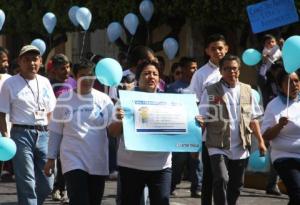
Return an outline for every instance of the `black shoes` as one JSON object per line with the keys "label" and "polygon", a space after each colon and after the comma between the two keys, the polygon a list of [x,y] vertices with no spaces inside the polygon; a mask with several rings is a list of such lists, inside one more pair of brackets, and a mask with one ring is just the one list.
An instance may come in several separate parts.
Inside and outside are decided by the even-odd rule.
{"label": "black shoes", "polygon": [[192,191],[191,193],[191,197],[194,198],[201,198],[201,191]]}
{"label": "black shoes", "polygon": [[266,192],[266,194],[278,196],[282,195],[281,194],[281,193],[278,187],[276,187],[272,189],[267,189]]}

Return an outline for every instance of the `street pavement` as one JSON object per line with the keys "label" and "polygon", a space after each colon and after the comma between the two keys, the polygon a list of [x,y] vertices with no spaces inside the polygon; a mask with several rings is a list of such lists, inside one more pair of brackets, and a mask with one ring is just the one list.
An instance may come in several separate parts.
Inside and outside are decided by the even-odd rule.
{"label": "street pavement", "polygon": [[[244,188],[241,196],[239,200],[239,205],[284,205],[288,203],[288,199],[287,195],[277,196],[266,195],[264,191],[255,189],[250,189]],[[201,205],[200,198],[191,198],[189,189],[190,183],[185,181],[183,181],[176,190],[178,194],[176,197],[171,197],[171,205]],[[0,205],[17,205],[16,187],[14,182],[0,182]],[[116,181],[107,181],[106,184],[105,191],[102,203],[102,205],[115,205],[116,189]],[[61,203],[52,201],[50,198],[43,204],[50,205],[58,205]]]}

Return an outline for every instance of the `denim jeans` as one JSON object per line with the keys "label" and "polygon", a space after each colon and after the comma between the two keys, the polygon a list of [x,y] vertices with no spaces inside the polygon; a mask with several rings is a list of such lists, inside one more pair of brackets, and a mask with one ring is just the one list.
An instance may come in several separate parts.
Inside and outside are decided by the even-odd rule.
{"label": "denim jeans", "polygon": [[286,186],[289,197],[289,201],[288,205],[294,205],[299,204],[300,200],[300,159],[298,158],[281,158],[276,160],[275,160],[273,164],[275,169]]}
{"label": "denim jeans", "polygon": [[102,199],[104,191],[105,183],[105,177],[107,176],[95,175],[91,175],[85,171],[79,169],[75,169],[65,173],[64,176],[66,181],[67,187],[68,196],[70,200],[69,204],[72,205],[97,205],[101,204]]}
{"label": "denim jeans", "polygon": [[226,156],[221,154],[218,154],[210,156],[210,161],[212,170],[213,178],[213,197],[215,205],[236,205],[240,195],[241,189],[244,183],[244,179],[245,171],[248,161],[248,159],[231,160]]}
{"label": "denim jeans", "polygon": [[181,152],[174,152],[176,153],[172,153],[172,178],[171,191],[175,190],[176,185],[180,183],[182,177],[183,169],[184,171],[184,166],[187,165],[189,166],[189,178],[191,182],[191,184],[190,191],[193,192],[197,191],[201,191],[202,185],[202,163],[200,159],[195,159],[191,157],[191,153]]}
{"label": "denim jeans", "polygon": [[46,157],[48,149],[48,140],[49,136],[47,131],[39,131],[31,129],[27,129],[18,127],[13,127],[11,130],[11,137],[14,141],[17,147],[17,151],[15,156],[13,159],[13,163],[17,188],[18,203],[24,205],[42,205],[47,196],[51,193],[52,188],[53,184],[53,177],[47,177],[44,173],[44,166],[46,162],[47,158]]}
{"label": "denim jeans", "polygon": [[121,205],[140,205],[142,196],[144,192],[144,187],[147,185],[149,191],[150,205],[169,205],[169,201],[171,182],[171,175],[172,171],[171,168],[155,171],[148,171],[133,169],[125,167],[119,167],[120,180],[121,184]]}

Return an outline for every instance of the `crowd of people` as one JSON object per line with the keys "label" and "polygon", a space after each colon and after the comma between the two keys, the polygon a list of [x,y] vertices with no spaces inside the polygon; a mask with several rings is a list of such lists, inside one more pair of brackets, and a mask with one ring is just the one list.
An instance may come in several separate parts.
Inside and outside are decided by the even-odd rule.
{"label": "crowd of people", "polygon": [[[286,186],[291,205],[299,204],[300,198],[300,123],[298,117],[300,85],[298,72],[287,73],[281,61],[281,49],[274,36],[267,34],[264,39],[263,60],[258,71],[258,84],[262,94],[262,107],[253,95],[251,86],[239,81],[242,64],[239,57],[229,53],[229,47],[224,36],[219,34],[213,34],[207,38],[204,49],[209,61],[198,69],[197,59],[186,55],[172,65],[170,77],[164,75],[165,62],[161,56],[156,56],[151,49],[140,45],[133,48],[129,52],[120,85],[108,88],[96,81],[94,69],[101,56],[93,55],[89,58],[84,58],[74,65],[65,54],[55,54],[46,65],[47,76],[41,75],[42,58],[39,50],[35,46],[26,45],[20,50],[13,75],[8,75],[9,61],[9,52],[5,49],[0,47],[0,132],[5,137],[10,137],[16,143],[17,151],[11,162],[5,162],[9,174],[14,174],[17,187],[18,203],[24,205],[41,205],[51,192],[53,200],[61,200],[63,204],[80,205],[92,205],[101,204],[107,176],[117,170],[116,205],[144,205],[149,198],[151,205],[168,205],[170,196],[176,194],[176,188],[187,169],[190,184],[190,197],[201,198],[201,205],[237,205],[243,183],[252,143],[250,137],[255,136],[260,154],[266,155],[269,148],[272,164],[266,194],[281,195],[276,183],[279,177]],[[195,116],[195,121],[202,129],[202,153],[176,152],[149,152],[126,150],[124,141],[123,130],[124,109],[119,100],[119,90],[131,90],[152,93],[175,93],[180,94],[191,93],[196,94],[198,101],[199,115]]]}

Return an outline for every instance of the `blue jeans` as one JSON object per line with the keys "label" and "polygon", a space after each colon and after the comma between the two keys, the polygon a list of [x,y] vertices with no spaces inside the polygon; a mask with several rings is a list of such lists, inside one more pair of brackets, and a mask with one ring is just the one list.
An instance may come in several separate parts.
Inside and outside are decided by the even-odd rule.
{"label": "blue jeans", "polygon": [[13,163],[17,188],[18,199],[18,203],[24,205],[42,205],[47,196],[51,193],[52,188],[53,184],[53,177],[47,177],[44,173],[44,166],[46,162],[47,158],[46,157],[48,149],[48,140],[49,136],[47,131],[39,131],[35,130],[16,127],[11,128],[11,137],[15,142],[17,147],[17,151],[15,156],[13,159]]}
{"label": "blue jeans", "polygon": [[294,205],[299,204],[300,200],[300,159],[298,158],[281,158],[276,160],[275,160],[273,164],[275,169],[286,186],[289,197],[289,201],[288,205]]}
{"label": "blue jeans", "polygon": [[119,173],[121,185],[121,205],[140,205],[142,196],[144,192],[144,188],[147,184],[149,191],[150,205],[169,205],[169,201],[171,182],[171,175],[172,171],[171,168],[155,171],[148,171],[133,169],[125,167],[119,167]]}
{"label": "blue jeans", "polygon": [[177,184],[179,184],[181,180],[183,171],[184,170],[184,166],[187,165],[189,166],[189,176],[191,183],[190,191],[193,192],[197,191],[201,191],[202,185],[202,163],[199,159],[195,159],[191,157],[191,153],[181,152],[173,152],[172,155],[172,178],[171,191],[175,190]]}

